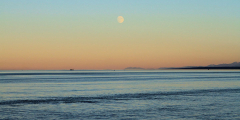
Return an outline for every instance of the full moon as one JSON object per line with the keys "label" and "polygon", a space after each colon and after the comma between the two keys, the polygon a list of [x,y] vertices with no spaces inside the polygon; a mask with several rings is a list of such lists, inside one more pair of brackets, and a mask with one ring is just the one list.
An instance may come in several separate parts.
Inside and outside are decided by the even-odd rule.
{"label": "full moon", "polygon": [[124,18],[122,16],[118,16],[118,18],[117,19],[119,23],[123,23],[124,22]]}

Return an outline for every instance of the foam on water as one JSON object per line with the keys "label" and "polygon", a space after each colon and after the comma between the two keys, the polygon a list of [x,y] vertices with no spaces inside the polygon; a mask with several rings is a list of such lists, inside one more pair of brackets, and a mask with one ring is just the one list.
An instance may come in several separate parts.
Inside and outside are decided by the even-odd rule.
{"label": "foam on water", "polygon": [[216,94],[231,93],[240,93],[240,89],[211,89],[207,90],[199,90],[185,91],[171,92],[167,92],[149,93],[144,93],[126,94],[121,94],[104,96],[90,97],[63,97],[42,99],[28,100],[30,99],[20,100],[16,100],[4,101],[0,102],[0,105],[4,105],[23,104],[48,104],[67,103],[79,103],[77,102],[84,103],[94,103],[101,102],[101,100],[136,100],[136,99],[140,100],[163,99],[163,97],[168,96],[191,96],[195,96],[203,94],[216,93]]}

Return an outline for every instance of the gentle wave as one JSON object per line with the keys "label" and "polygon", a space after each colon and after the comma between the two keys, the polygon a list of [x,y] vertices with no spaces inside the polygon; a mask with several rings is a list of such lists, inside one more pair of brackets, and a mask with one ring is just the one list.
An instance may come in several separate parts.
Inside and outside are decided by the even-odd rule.
{"label": "gentle wave", "polygon": [[154,77],[156,76],[147,77],[147,80],[145,76],[120,76],[122,77],[114,76],[115,77],[109,76],[84,76],[66,77],[49,77],[43,76],[45,77],[34,77],[24,78],[26,77],[20,78],[0,78],[0,83],[12,83],[21,82],[19,83],[28,82],[49,82],[63,81],[68,82],[77,82],[75,81],[82,82],[86,82],[105,81],[140,81],[159,80],[182,80],[180,79],[188,80],[192,80],[196,81],[198,80],[202,81],[205,80],[210,81],[224,79],[229,79],[229,80],[233,79],[237,79],[240,77],[238,76],[222,76],[224,77],[216,76],[207,76],[209,77],[195,76],[185,77],[175,76],[177,77],[172,76],[170,77],[162,76]]}
{"label": "gentle wave", "polygon": [[146,93],[126,94],[118,94],[105,96],[89,97],[62,97],[46,99],[28,100],[20,100],[4,101],[0,102],[0,105],[4,105],[23,104],[49,104],[68,103],[98,103],[102,101],[100,100],[123,100],[142,99],[146,100],[149,99],[162,99],[157,96],[168,96],[187,95],[198,95],[204,93],[229,93],[240,93],[240,88],[236,88],[238,89],[217,89],[199,90],[181,91],[168,92],[164,92]]}

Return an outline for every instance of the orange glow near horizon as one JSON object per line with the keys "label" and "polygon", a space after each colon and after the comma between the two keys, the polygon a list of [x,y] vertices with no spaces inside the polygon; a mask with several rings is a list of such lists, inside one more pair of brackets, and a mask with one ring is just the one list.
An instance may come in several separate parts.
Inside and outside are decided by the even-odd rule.
{"label": "orange glow near horizon", "polygon": [[[135,43],[137,44],[129,43],[128,45],[124,44],[115,44],[111,43],[103,45],[101,44],[75,44],[53,44],[55,45],[47,44],[25,44],[21,45],[17,44],[11,47],[13,49],[7,51],[7,48],[1,48],[4,49],[8,52],[1,52],[1,69],[20,69],[24,70],[31,69],[39,69],[43,70],[54,69],[98,69],[96,70],[105,69],[123,69],[127,67],[157,68],[164,67],[179,67],[193,65],[197,66],[202,65],[208,65],[212,63],[217,64],[224,63],[222,62],[229,63],[233,62],[239,56],[232,56],[229,52],[235,54],[239,54],[237,46],[227,45],[221,45],[225,48],[214,48],[206,46],[199,44],[196,46],[188,46],[183,43],[175,44],[168,45],[163,43],[162,44],[158,43],[153,44]],[[234,48],[230,51],[226,52],[229,48]],[[200,49],[197,47],[203,47],[206,49]],[[216,51],[214,52],[207,52],[209,51]]]}

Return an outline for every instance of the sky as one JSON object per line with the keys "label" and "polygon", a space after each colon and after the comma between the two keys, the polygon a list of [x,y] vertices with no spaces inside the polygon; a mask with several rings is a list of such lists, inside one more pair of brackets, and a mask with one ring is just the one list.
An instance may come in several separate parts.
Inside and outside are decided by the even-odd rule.
{"label": "sky", "polygon": [[[56,70],[73,69],[90,70],[123,69],[129,67],[155,68],[168,67],[197,66],[203,66],[211,64],[217,64],[239,62],[240,58],[240,0],[70,0],[0,0],[0,70]],[[118,23],[117,17],[121,15],[124,19],[124,23]]]}

